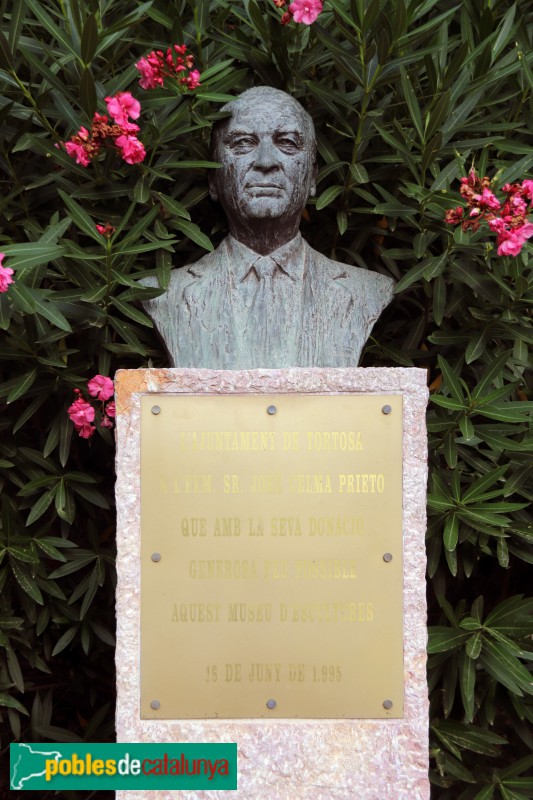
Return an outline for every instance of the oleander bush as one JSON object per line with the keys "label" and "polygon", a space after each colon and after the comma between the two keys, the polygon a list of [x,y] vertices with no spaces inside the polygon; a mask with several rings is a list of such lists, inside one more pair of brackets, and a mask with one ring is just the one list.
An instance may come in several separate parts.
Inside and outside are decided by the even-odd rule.
{"label": "oleander bush", "polygon": [[[5,757],[10,740],[105,741],[113,737],[114,521],[114,442],[102,398],[88,394],[87,382],[96,375],[112,378],[116,369],[165,365],[164,349],[138,301],[156,294],[137,280],[155,273],[166,287],[171,266],[193,262],[225,235],[225,220],[207,193],[210,129],[224,101],[252,85],[269,84],[295,95],[316,119],[320,163],[318,194],[305,211],[301,229],[312,246],[333,258],[394,276],[397,296],[377,325],[364,353],[363,365],[424,367],[432,393],[429,408],[430,466],[428,513],[429,682],[431,705],[431,775],[434,799],[519,800],[533,797],[533,702],[532,483],[531,368],[533,280],[531,246],[524,243],[518,255],[498,255],[495,235],[485,226],[446,225],[445,211],[460,204],[459,181],[474,168],[500,198],[503,185],[528,181],[532,168],[533,10],[528,0],[442,0],[327,0],[314,23],[280,22],[287,11],[270,0],[2,0],[0,43],[0,250],[4,255],[0,288],[0,478],[1,482],[0,629],[1,750]],[[142,89],[135,63],[150,53],[185,43],[201,76],[199,87],[168,78],[156,89]],[[123,130],[90,139],[95,113],[107,114],[106,99],[127,92],[140,103],[138,146],[117,141]],[[76,156],[89,140],[95,147],[85,167]],[[80,422],[71,406],[77,398],[87,414]]]}

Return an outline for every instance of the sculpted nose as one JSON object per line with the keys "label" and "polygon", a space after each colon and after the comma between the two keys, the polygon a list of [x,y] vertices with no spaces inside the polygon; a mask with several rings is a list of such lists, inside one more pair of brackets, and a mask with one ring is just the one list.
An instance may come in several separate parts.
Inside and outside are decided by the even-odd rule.
{"label": "sculpted nose", "polygon": [[273,142],[266,138],[259,143],[259,144],[255,152],[254,164],[257,169],[264,170],[270,170],[277,167],[279,163],[277,156],[277,150]]}

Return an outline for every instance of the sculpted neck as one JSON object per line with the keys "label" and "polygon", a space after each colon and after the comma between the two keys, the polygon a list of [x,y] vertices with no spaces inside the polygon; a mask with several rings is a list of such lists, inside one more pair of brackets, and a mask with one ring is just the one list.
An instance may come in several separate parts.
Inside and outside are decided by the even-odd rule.
{"label": "sculpted neck", "polygon": [[260,255],[267,255],[291,241],[297,234],[299,230],[299,219],[292,221],[281,219],[264,219],[241,221],[236,222],[229,219],[230,234],[238,241]]}

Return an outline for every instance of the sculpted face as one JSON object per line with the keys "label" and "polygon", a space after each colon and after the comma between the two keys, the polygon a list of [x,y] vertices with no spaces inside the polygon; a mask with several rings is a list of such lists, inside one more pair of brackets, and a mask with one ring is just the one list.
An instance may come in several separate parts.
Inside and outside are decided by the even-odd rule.
{"label": "sculpted face", "polygon": [[272,89],[260,88],[247,92],[231,105],[232,115],[218,133],[215,157],[224,165],[214,173],[211,182],[211,196],[221,203],[231,223],[244,224],[259,220],[298,220],[309,196],[315,195],[315,147],[312,123],[298,103],[285,93]]}

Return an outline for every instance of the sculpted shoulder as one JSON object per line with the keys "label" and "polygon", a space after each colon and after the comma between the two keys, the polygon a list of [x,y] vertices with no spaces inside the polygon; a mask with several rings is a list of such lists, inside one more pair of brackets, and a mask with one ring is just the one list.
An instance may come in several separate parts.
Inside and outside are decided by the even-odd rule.
{"label": "sculpted shoulder", "polygon": [[[221,254],[219,253],[220,247],[212,252],[208,253],[196,262],[177,268],[171,270],[169,286],[167,292],[174,294],[184,289],[197,279],[208,278],[220,267]],[[159,288],[160,285],[157,276],[150,276],[140,280],[139,283],[148,287]]]}
{"label": "sculpted shoulder", "polygon": [[335,261],[310,248],[317,270],[322,273],[327,280],[335,280],[347,290],[353,294],[373,294],[379,296],[383,303],[383,308],[392,300],[395,281],[389,277],[373,271]]}

